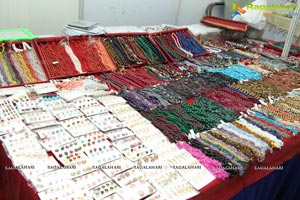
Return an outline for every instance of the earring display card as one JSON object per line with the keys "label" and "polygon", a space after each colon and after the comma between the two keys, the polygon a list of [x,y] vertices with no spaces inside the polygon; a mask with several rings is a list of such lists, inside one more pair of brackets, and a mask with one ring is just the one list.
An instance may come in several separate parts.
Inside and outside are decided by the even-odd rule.
{"label": "earring display card", "polygon": [[72,101],[73,102],[71,103],[75,105],[77,109],[81,109],[91,107],[100,105],[100,104],[95,98],[89,97],[81,97],[83,98],[76,99]]}
{"label": "earring display card", "polygon": [[179,151],[178,147],[173,143],[170,143],[162,147],[155,149],[155,151],[159,156],[160,158],[165,160],[174,155]]}
{"label": "earring display card", "polygon": [[114,194],[109,196],[102,199],[103,200],[125,200],[123,199],[116,193]]}
{"label": "earring display card", "polygon": [[22,152],[18,152],[11,154],[10,153],[10,157],[12,161],[15,166],[18,166],[19,163],[23,163],[25,159],[27,162],[28,165],[29,161],[33,163],[38,162],[43,159],[48,157],[51,158],[52,156],[49,157],[47,153],[44,149],[36,149],[28,152],[29,151]]}
{"label": "earring display card", "polygon": [[[3,143],[7,144],[16,142],[24,140],[31,138],[35,138],[37,136],[32,132],[25,126],[21,128],[23,129],[13,132],[7,133],[3,135],[0,134],[0,139]],[[22,127],[22,124],[21,125]]]}
{"label": "earring display card", "polygon": [[69,196],[64,199],[65,200],[70,200],[68,199],[75,200],[94,200],[90,194],[90,192],[88,191],[80,190],[78,191],[76,192],[78,193]]}
{"label": "earring display card", "polygon": [[83,108],[80,109],[81,112],[84,113],[85,116],[90,116],[104,113],[108,113],[110,111],[107,108],[101,105],[97,105],[99,106],[95,106]]}
{"label": "earring display card", "polygon": [[104,183],[92,190],[91,189],[91,193],[92,197],[96,200],[100,200],[103,199],[103,198],[115,193],[115,192],[119,190],[120,188],[114,181],[110,181],[105,183]]}
{"label": "earring display card", "polygon": [[46,139],[57,133],[64,132],[66,132],[66,130],[62,127],[59,125],[55,125],[57,126],[51,126],[46,128],[38,129],[33,130],[34,133],[38,135],[39,138],[43,140],[44,139]]}
{"label": "earring display card", "polygon": [[107,182],[111,180],[105,173],[100,170],[97,170],[79,177],[72,180],[76,183],[75,184],[79,185],[80,189],[83,191],[91,190],[92,189],[98,186],[103,183]]}
{"label": "earring display card", "polygon": [[65,167],[69,168],[70,169],[66,171],[67,176],[73,179],[84,175],[89,173],[95,171],[94,162],[90,160],[86,159],[82,159],[72,163],[71,165]]}
{"label": "earring display card", "polygon": [[112,144],[108,145],[109,146],[104,145],[100,147],[91,149],[87,151],[85,151],[89,158],[93,160],[98,166],[109,162],[120,158],[122,157],[122,155],[118,150],[114,148]]}
{"label": "earring display card", "polygon": [[101,114],[88,117],[89,120],[102,131],[104,132],[109,131],[115,129],[122,128],[123,126],[123,124],[116,119],[112,114],[108,113],[103,113],[105,114]]}
{"label": "earring display card", "polygon": [[139,137],[139,138],[145,145],[150,146],[154,149],[159,148],[162,146],[170,144],[169,140],[163,135],[162,134],[158,134],[154,132],[155,133],[151,134],[147,135],[147,134],[137,136]]}
{"label": "earring display card", "polygon": [[123,104],[127,102],[124,98],[118,96],[112,95],[108,95],[106,96],[102,96],[97,98],[98,102],[99,101],[106,107],[117,104]]}
{"label": "earring display card", "polygon": [[69,180],[56,185],[57,186],[48,189],[44,191],[38,193],[39,198],[42,200],[61,199],[69,199],[69,196],[73,195],[74,196],[80,191],[78,187],[70,180]]}
{"label": "earring display card", "polygon": [[149,197],[144,200],[167,200],[169,199],[164,196],[164,195],[159,192],[156,192]]}
{"label": "earring display card", "polygon": [[113,147],[113,145],[107,140],[96,140],[92,141],[86,141],[86,143],[84,143],[88,145],[81,145],[84,146],[84,151],[88,157],[98,157],[102,154],[108,154],[111,150]]}
{"label": "earring display card", "polygon": [[27,125],[28,128],[32,130],[38,129],[46,127],[54,126],[55,125],[59,125],[57,120],[55,119],[52,120],[39,122],[38,122],[30,124]]}
{"label": "earring display card", "polygon": [[66,101],[69,102],[78,98],[80,98],[84,96],[85,94],[84,92],[77,90],[65,90],[57,92],[58,95]]}
{"label": "earring display card", "polygon": [[52,127],[46,128],[33,131],[35,132],[42,138],[41,143],[41,144],[47,151],[51,151],[51,150],[60,146],[74,141],[75,140],[63,127],[59,126],[54,126]]}
{"label": "earring display card", "polygon": [[66,105],[67,104],[59,95],[55,94],[46,94],[48,95],[43,95],[43,97],[45,109],[50,110],[56,107],[62,107]]}
{"label": "earring display card", "polygon": [[118,140],[113,142],[113,144],[119,151],[123,152],[131,148],[133,148],[138,146],[142,144],[142,142],[135,136],[129,136],[129,137]]}
{"label": "earring display card", "polygon": [[[180,150],[175,154],[171,155],[168,159],[168,161],[170,165],[176,168],[178,172],[198,190],[205,186],[215,179],[215,177],[204,167],[200,164],[198,160],[191,156],[188,152],[184,150]],[[183,160],[186,162],[182,163],[182,161]]]}
{"label": "earring display card", "polygon": [[55,107],[51,110],[54,116],[60,121],[83,115],[73,104],[66,104],[66,105],[59,107]]}
{"label": "earring display card", "polygon": [[138,137],[142,138],[146,136],[153,135],[161,135],[162,137],[164,136],[159,129],[158,129],[150,123],[146,123],[148,124],[142,124],[137,126],[131,127],[131,129]]}
{"label": "earring display card", "polygon": [[[134,182],[129,185],[125,187],[124,187],[117,192],[122,198],[127,200],[142,199],[154,193],[157,190],[148,182],[143,180],[139,180],[135,182]],[[128,192],[129,191],[131,192]]]}
{"label": "earring display card", "polygon": [[16,167],[17,166],[28,166],[28,168],[21,169],[21,172],[27,180],[31,180],[34,177],[38,176],[38,175],[46,173],[50,171],[53,171],[54,169],[47,167],[50,166],[59,167],[59,165],[52,155],[47,157],[30,159],[29,159],[25,157],[21,160],[21,158],[18,162],[14,163]]}
{"label": "earring display card", "polygon": [[3,100],[0,100],[0,122],[6,122],[18,120],[22,120],[22,118],[18,111],[17,110],[13,105],[11,101],[7,99]]}
{"label": "earring display card", "polygon": [[101,169],[107,174],[111,177],[133,167],[134,165],[135,164],[126,158],[125,157],[121,157],[121,158],[105,164],[101,166]]}
{"label": "earring display card", "polygon": [[206,169],[207,168],[202,167],[201,169],[191,170],[189,171],[191,172],[186,172],[185,170],[181,170],[179,171],[183,176],[191,185],[198,190],[199,190],[207,185],[216,179],[217,178]]}
{"label": "earring display card", "polygon": [[126,157],[133,161],[137,161],[137,160],[142,158],[148,155],[153,153],[153,150],[146,147],[145,145],[141,144],[141,145],[131,148],[123,152]]}
{"label": "earring display card", "polygon": [[51,83],[43,83],[32,85],[30,87],[34,92],[38,94],[38,95],[51,93],[59,91],[58,90],[58,89],[54,84],[50,82]]}
{"label": "earring display card", "polygon": [[87,118],[83,116],[78,116],[80,117],[77,117],[61,121],[62,126],[69,132],[71,133],[73,137],[76,137],[90,133],[96,132],[100,130],[87,119]]}
{"label": "earring display card", "polygon": [[7,151],[10,156],[13,156],[17,154],[22,154],[26,152],[30,152],[36,150],[43,150],[43,149],[38,141],[35,137],[30,137],[28,138],[23,140],[19,140],[12,143],[4,143]]}
{"label": "earring display card", "polygon": [[140,170],[136,169],[131,169],[117,175],[113,178],[114,180],[119,186],[124,187],[129,185],[133,183],[138,181],[139,180],[145,180],[146,178],[145,174]]}
{"label": "earring display card", "polygon": [[148,177],[150,177],[150,180],[157,189],[162,190],[165,188],[171,187],[172,185],[176,185],[177,182],[186,182],[186,180],[175,170],[171,168],[165,168],[162,170],[154,170],[149,173],[148,172]]}
{"label": "earring display card", "polygon": [[112,141],[118,140],[124,138],[131,136],[135,135],[134,134],[133,132],[126,128],[120,128],[122,129],[117,129],[106,132],[105,135],[106,136]]}
{"label": "earring display card", "polygon": [[168,187],[166,187],[162,190],[160,191],[163,195],[167,197],[167,199],[190,199],[190,198],[195,196],[199,194],[199,193],[192,185],[185,181],[181,182],[177,182],[177,183],[172,185]]}
{"label": "earring display card", "polygon": [[[116,114],[115,116],[121,121],[127,122],[125,123],[128,124],[128,122],[131,126],[132,126],[136,124],[141,124],[152,123],[145,118],[139,113],[136,111],[128,111],[130,112],[125,112]],[[128,126],[130,125],[128,125],[126,125]]]}
{"label": "earring display card", "polygon": [[107,138],[102,132],[98,131],[96,132],[92,132],[81,136],[77,138],[77,140],[79,144],[82,148],[84,150],[91,148],[97,147],[97,146],[103,142],[107,141]]}
{"label": "earring display card", "polygon": [[19,112],[20,113],[31,112],[38,111],[42,111],[44,107],[44,102],[42,98],[40,98],[31,100],[16,102],[15,104],[16,108]]}
{"label": "earring display card", "polygon": [[152,154],[151,154],[138,160],[137,162],[136,160],[136,164],[141,167],[145,166],[149,167],[152,166],[155,168],[153,169],[158,168],[163,168],[165,164],[168,164],[166,163],[162,163],[159,159],[159,158],[158,154],[154,153]]}
{"label": "earring display card", "polygon": [[70,165],[76,162],[84,160],[87,160],[87,158],[85,154],[83,152],[81,144],[80,146],[77,140],[73,142],[68,144],[66,144],[55,149],[52,152],[59,161],[64,165]]}
{"label": "earring display card", "polygon": [[37,192],[40,192],[50,188],[54,187],[59,184],[68,180],[68,177],[66,176],[65,169],[59,169],[57,170],[51,171],[40,175],[36,177],[34,177],[30,180]]}
{"label": "earring display card", "polygon": [[143,124],[139,126],[137,126],[132,129],[137,135],[145,133],[150,133],[154,132],[157,133],[162,134],[159,129],[158,129],[152,124]]}
{"label": "earring display card", "polygon": [[19,91],[15,93],[6,99],[8,100],[14,104],[18,103],[19,102],[24,102],[29,101],[31,100],[27,94],[26,91],[27,91],[26,87],[25,87],[22,92],[19,92]]}
{"label": "earring display card", "polygon": [[25,129],[29,130],[28,129],[24,123],[21,121],[20,120],[16,121],[6,122],[0,123],[0,136],[6,134],[11,134],[18,133],[24,131],[24,129]]}
{"label": "earring display card", "polygon": [[121,103],[119,104],[115,104],[107,106],[107,107],[111,112],[115,114],[122,113],[124,112],[135,111],[129,104],[125,103]]}
{"label": "earring display card", "polygon": [[22,115],[24,119],[26,124],[37,123],[47,121],[55,120],[55,119],[51,113],[47,111],[41,111],[37,112],[31,112],[22,114]]}

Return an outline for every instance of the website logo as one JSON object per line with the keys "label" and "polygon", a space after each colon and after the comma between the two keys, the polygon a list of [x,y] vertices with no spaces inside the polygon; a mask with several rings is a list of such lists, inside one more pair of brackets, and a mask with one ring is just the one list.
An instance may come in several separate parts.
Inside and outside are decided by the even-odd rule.
{"label": "website logo", "polygon": [[255,4],[247,4],[245,7],[245,9],[241,8],[241,6],[235,2],[233,2],[232,5],[232,9],[231,18],[233,18],[238,15],[242,15],[246,13],[248,9],[249,10],[253,10],[260,11],[266,16],[269,16],[273,14],[273,11],[290,11],[294,14],[297,12],[294,12],[298,9],[298,5],[296,4]]}
{"label": "website logo", "polygon": [[231,19],[232,18],[233,18],[238,15],[241,15],[246,13],[246,10],[242,8],[241,7],[240,5],[235,2],[233,2],[232,7]]}

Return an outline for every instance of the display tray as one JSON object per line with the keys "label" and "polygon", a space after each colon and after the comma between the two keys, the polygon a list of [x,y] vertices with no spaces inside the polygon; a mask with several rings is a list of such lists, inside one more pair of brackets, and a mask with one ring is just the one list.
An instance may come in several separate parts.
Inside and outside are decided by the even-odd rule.
{"label": "display tray", "polygon": [[43,66],[49,75],[49,78],[55,79],[60,78],[64,78],[81,75],[88,75],[98,73],[114,71],[117,69],[109,60],[106,60],[111,58],[104,58],[103,55],[107,54],[106,49],[101,45],[102,43],[100,37],[77,36],[75,37],[61,37],[39,38],[34,40],[36,47],[37,47],[40,58],[43,62],[42,61]]}
{"label": "display tray", "polygon": [[[156,45],[155,41],[152,39],[148,33],[143,33],[133,32],[131,33],[106,33],[105,35],[102,39],[103,41],[108,40],[111,42],[110,38],[114,38],[118,40],[118,41],[122,40],[122,44],[119,42],[116,44],[121,44],[120,46],[115,46],[114,49],[110,49],[106,46],[107,49],[111,57],[115,63],[120,69],[127,68],[137,67],[146,65],[167,63],[168,61],[167,57],[164,54]],[[143,47],[137,44],[138,43],[134,40],[139,37],[142,37],[147,38],[148,42],[153,46],[152,54],[158,54],[161,56],[159,60],[150,60],[146,53],[149,49],[143,49]],[[138,61],[134,62],[136,63],[122,64],[116,62],[116,52],[121,48],[121,52],[127,54],[125,55],[129,58],[133,58]]]}
{"label": "display tray", "polygon": [[235,31],[246,32],[248,27],[247,23],[235,21],[234,20],[226,19],[218,17],[212,16],[206,16],[201,19],[201,22],[206,24],[222,28]]}
{"label": "display tray", "polygon": [[[272,44],[266,44],[265,46],[279,52],[280,54],[280,56],[283,50],[284,44],[284,42],[276,42]],[[296,45],[291,45],[290,51],[289,52],[289,56],[294,56],[299,57],[300,55],[300,47]]]}
{"label": "display tray", "polygon": [[7,41],[18,40],[31,40],[37,37],[36,35],[32,34],[29,30],[25,29],[20,29],[14,29],[0,30],[0,41],[7,42]]}
{"label": "display tray", "polygon": [[[184,60],[188,58],[188,56],[184,51],[180,50],[180,46],[185,50],[189,52],[192,50],[190,49],[185,48],[183,41],[178,38],[178,33],[184,33],[185,40],[186,39],[190,39],[190,45],[195,48],[197,48],[201,52],[195,53],[194,52],[192,57],[196,57],[201,56],[209,54],[208,53],[202,46],[188,29],[189,28],[182,28],[178,29],[175,29],[158,32],[150,34],[152,38],[163,52],[170,62],[172,62]],[[178,55],[174,57],[174,53]],[[178,43],[175,42],[177,41]]]}
{"label": "display tray", "polygon": [[31,40],[24,40],[20,41],[16,41],[12,42],[0,43],[0,88],[20,86],[25,85],[39,83],[47,82],[49,80],[47,72],[43,68],[40,60],[38,57],[37,52],[35,48],[34,42]]}

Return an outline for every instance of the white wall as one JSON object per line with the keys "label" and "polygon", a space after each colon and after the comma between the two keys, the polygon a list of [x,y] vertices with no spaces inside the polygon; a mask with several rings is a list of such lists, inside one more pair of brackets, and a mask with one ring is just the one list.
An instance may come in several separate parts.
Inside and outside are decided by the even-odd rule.
{"label": "white wall", "polygon": [[[210,3],[220,2],[224,2],[224,0],[211,0],[213,1],[207,0],[181,0],[178,18],[177,25],[186,25],[191,24],[200,23],[200,19],[204,16],[205,16],[205,12],[207,7]],[[222,17],[224,14],[224,6],[216,6],[213,10],[212,15]]]}
{"label": "white wall", "polygon": [[61,31],[63,26],[67,23],[78,19],[79,13],[79,0],[0,0],[0,29],[24,28],[28,28],[32,33],[40,35],[43,34],[48,34],[61,35]]}
{"label": "white wall", "polygon": [[[100,22],[101,25],[105,26],[128,25],[141,26],[150,25],[171,24],[184,25],[198,23],[200,19],[204,16],[206,7],[212,2],[223,1],[217,0],[212,1],[208,0],[83,0],[83,19],[87,20]],[[0,0],[0,29],[23,28],[27,28],[32,32],[39,35],[44,34],[48,34],[61,35],[62,26],[69,22],[76,21],[79,17],[79,0]],[[223,13],[222,6],[214,10],[213,14],[219,13]]]}
{"label": "white wall", "polygon": [[[83,18],[87,20],[100,22],[104,26],[132,25],[139,26],[151,25],[170,24],[184,25],[198,23],[205,14],[206,7],[212,2],[223,2],[223,0],[217,0],[213,1],[207,0],[112,0],[108,1],[104,0],[84,0],[84,14]],[[223,13],[223,8],[220,7],[213,11]]]}
{"label": "white wall", "polygon": [[155,25],[164,23],[173,24],[175,23],[177,13],[178,5],[179,0],[108,0],[84,0],[84,13],[83,18],[86,20],[99,22],[101,25],[106,26],[135,25],[133,26]]}

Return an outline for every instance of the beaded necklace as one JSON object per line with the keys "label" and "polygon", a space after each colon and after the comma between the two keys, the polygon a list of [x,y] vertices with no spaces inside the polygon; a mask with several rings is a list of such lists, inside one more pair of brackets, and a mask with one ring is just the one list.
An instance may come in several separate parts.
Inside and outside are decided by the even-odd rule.
{"label": "beaded necklace", "polygon": [[27,52],[27,51],[23,52],[21,54],[23,58],[26,65],[30,72],[30,76],[31,75],[33,79],[35,79],[36,82],[43,81],[43,79],[40,79],[37,73],[38,70],[39,70],[41,69],[36,69],[36,71],[31,64],[31,63],[28,57]]}
{"label": "beaded necklace", "polygon": [[106,48],[110,54],[113,60],[116,64],[117,65],[120,67],[121,66],[125,66],[125,64],[122,59],[121,59],[119,55],[117,55],[113,48],[111,43],[110,42],[108,38],[104,38],[103,41],[103,43]]}
{"label": "beaded necklace", "polygon": [[5,52],[0,55],[0,62],[2,63],[3,69],[4,72],[6,76],[9,83],[8,85],[13,85],[20,84],[21,82],[19,77],[18,79],[18,74],[14,71],[11,64],[10,64],[8,60],[9,60],[8,55],[6,51],[3,51]]}
{"label": "beaded necklace", "polygon": [[8,85],[8,81],[4,71],[3,68],[1,61],[0,64],[0,84],[1,86],[5,86]]}
{"label": "beaded necklace", "polygon": [[167,120],[163,118],[155,116],[152,112],[142,112],[141,114],[146,118],[150,120],[154,126],[160,130],[169,140],[170,142],[183,141],[188,141],[188,137],[180,132],[178,127],[176,125],[167,123]]}
{"label": "beaded necklace", "polygon": [[133,36],[129,36],[125,38],[125,39],[132,50],[141,60],[148,64],[150,63],[149,59],[147,57],[140,46],[136,44],[135,40]]}
{"label": "beaded necklace", "polygon": [[286,94],[286,92],[274,87],[270,85],[267,85],[260,81],[246,81],[248,82],[244,82],[241,84],[233,84],[229,87],[231,87],[249,95],[256,98],[261,99],[268,100],[269,96],[274,97],[278,97],[282,96]]}
{"label": "beaded necklace", "polygon": [[150,95],[152,94],[144,90],[140,90],[136,92],[148,101],[152,103],[157,108],[163,109],[165,107],[158,98],[152,95]]}
{"label": "beaded necklace", "polygon": [[175,52],[170,46],[169,47],[167,43],[165,43],[165,42],[161,37],[157,36],[155,36],[155,38],[164,49],[172,58],[176,60],[180,60],[184,58],[185,57],[183,57]]}
{"label": "beaded necklace", "polygon": [[259,149],[254,149],[255,145],[253,145],[250,141],[244,140],[243,139],[238,137],[234,137],[233,134],[227,132],[227,131],[219,129],[213,129],[207,132],[209,133],[209,134],[221,140],[230,145],[235,147],[239,151],[246,155],[251,159],[252,159],[259,155],[257,152],[259,152]]}
{"label": "beaded necklace", "polygon": [[256,111],[254,111],[250,113],[254,115],[254,116],[267,121],[268,122],[269,122],[275,125],[283,128],[293,132],[294,135],[298,135],[298,129],[293,126],[289,125],[285,125],[279,122],[272,119],[271,119],[264,114],[260,112]]}
{"label": "beaded necklace", "polygon": [[175,112],[171,110],[161,110],[157,109],[153,111],[154,114],[159,117],[162,117],[168,121],[168,123],[174,124],[175,125],[179,128],[182,133],[186,134],[186,135],[190,133],[190,130],[198,131],[197,127],[195,126],[189,121],[183,118]]}
{"label": "beaded necklace", "polygon": [[117,37],[117,39],[122,46],[122,47],[126,54],[129,60],[133,62],[134,63],[132,64],[139,65],[145,62],[136,55],[131,48],[127,43],[127,42],[124,38],[120,37]]}
{"label": "beaded necklace", "polygon": [[79,39],[81,40],[73,40],[69,41],[70,45],[74,53],[78,58],[81,64],[83,72],[104,72],[105,70],[105,65],[101,59],[102,55],[98,53],[102,51],[99,50],[98,44],[97,46],[96,41],[91,41],[83,39]]}
{"label": "beaded necklace", "polygon": [[172,38],[173,34],[173,32],[170,36],[170,34],[165,34],[161,36],[161,38],[169,47],[170,48],[175,52],[182,57],[186,58],[185,57],[187,56],[185,50],[184,51],[180,45],[178,46],[173,37]]}
{"label": "beaded necklace", "polygon": [[67,76],[77,75],[78,71],[76,70],[75,66],[70,57],[67,53],[64,46],[60,45],[56,42],[52,41],[49,41],[45,42],[38,42],[39,48],[45,63],[45,67],[46,67],[49,74],[50,78],[57,78]]}
{"label": "beaded necklace", "polygon": [[194,103],[192,104],[183,103],[181,108],[177,108],[180,112],[184,113],[188,117],[200,122],[203,125],[202,130],[208,130],[214,127],[218,124],[219,124],[221,120],[230,121],[232,121],[237,118],[237,115],[231,111],[214,102],[213,102],[206,98],[202,97],[199,99]]}
{"label": "beaded necklace", "polygon": [[260,126],[257,124],[263,124],[259,127],[267,130],[272,129],[268,132],[273,133],[276,137],[278,135],[273,132],[273,131],[277,132],[280,136],[279,139],[286,138],[290,138],[292,134],[293,135],[294,135],[292,131],[288,130],[276,125],[269,122],[263,119],[248,114],[247,116],[244,116],[245,119],[251,122],[252,121],[255,125]]}
{"label": "beaded necklace", "polygon": [[122,45],[117,38],[116,38],[112,36],[113,37],[109,37],[109,40],[116,54],[118,54],[118,55],[122,60],[124,62],[125,66],[130,66],[135,64],[134,60],[132,60],[128,57],[127,50],[124,49],[124,45],[123,47]]}
{"label": "beaded necklace", "polygon": [[222,163],[223,169],[224,169],[232,176],[236,175],[238,172],[238,170],[230,170],[231,167],[237,168],[238,163],[234,163],[233,159],[228,155],[225,155],[224,152],[221,151],[212,145],[210,145],[201,140],[195,139],[191,139],[190,141],[189,139],[189,144],[194,147],[201,150],[204,153],[208,156]]}
{"label": "beaded necklace", "polygon": [[184,49],[192,53],[192,54],[196,54],[200,55],[206,53],[206,52],[198,43],[195,39],[193,39],[191,35],[186,32],[177,32],[176,34],[180,40],[180,44],[181,43]]}
{"label": "beaded necklace", "polygon": [[149,59],[152,63],[155,63],[159,61],[159,58],[158,57],[153,51],[144,41],[142,38],[139,37],[135,39],[136,43],[142,48]]}
{"label": "beaded necklace", "polygon": [[119,95],[121,96],[125,99],[127,100],[128,104],[136,110],[139,111],[148,111],[152,110],[156,108],[156,105],[155,105],[150,102],[145,98],[141,95],[137,93],[135,93],[128,91],[124,91]]}
{"label": "beaded necklace", "polygon": [[239,128],[233,124],[231,123],[227,123],[225,124],[221,124],[220,127],[233,133],[240,137],[248,140],[252,142],[264,152],[268,149],[271,151],[272,151],[272,149],[269,145],[259,138]]}
{"label": "beaded necklace", "polygon": [[223,142],[223,141],[218,139],[206,132],[203,132],[199,134],[200,139],[204,140],[205,142],[210,143],[210,144],[215,146],[222,151],[227,152],[225,153],[230,154],[230,156],[238,162],[245,164],[245,162],[248,162],[249,160],[248,156],[244,155],[243,153],[238,151],[235,147]]}
{"label": "beaded necklace", "polygon": [[163,106],[161,107],[166,107],[170,105],[172,103],[170,103],[166,100],[159,94],[153,91],[153,87],[148,87],[150,88],[143,89],[137,92],[141,94],[146,98],[151,101],[154,101],[160,104],[161,105]]}
{"label": "beaded necklace", "polygon": [[95,45],[97,46],[96,50],[97,48],[98,53],[100,56],[101,61],[103,64],[105,68],[105,71],[115,71],[116,69],[116,67],[110,55],[109,56],[109,52],[106,49],[101,39],[97,39],[99,40],[96,40]]}
{"label": "beaded necklace", "polygon": [[287,137],[291,137],[290,136],[286,134],[279,131],[279,130],[269,126],[268,124],[264,123],[263,123],[260,121],[253,119],[255,118],[250,118],[250,117],[246,115],[241,118],[247,121],[247,123],[249,123],[261,129],[262,130],[266,131],[271,134],[275,136],[278,139],[282,140],[283,136]]}
{"label": "beaded necklace", "polygon": [[230,77],[231,77],[238,80],[261,80],[261,75],[257,72],[251,69],[244,67],[240,65],[235,65],[237,66],[233,66],[226,68],[210,69],[207,71],[212,72],[218,72]]}
{"label": "beaded necklace", "polygon": [[21,52],[19,53],[12,53],[11,51],[11,61],[15,62],[13,64],[18,71],[21,77],[22,77],[22,81],[25,83],[31,83],[36,81],[36,80],[32,75],[32,74],[29,69],[28,69],[26,64],[21,54]]}
{"label": "beaded necklace", "polygon": [[31,49],[26,51],[26,55],[30,63],[30,67],[31,65],[32,67],[35,71],[36,75],[37,76],[39,80],[43,81],[47,80],[47,77],[39,60],[34,49]]}

